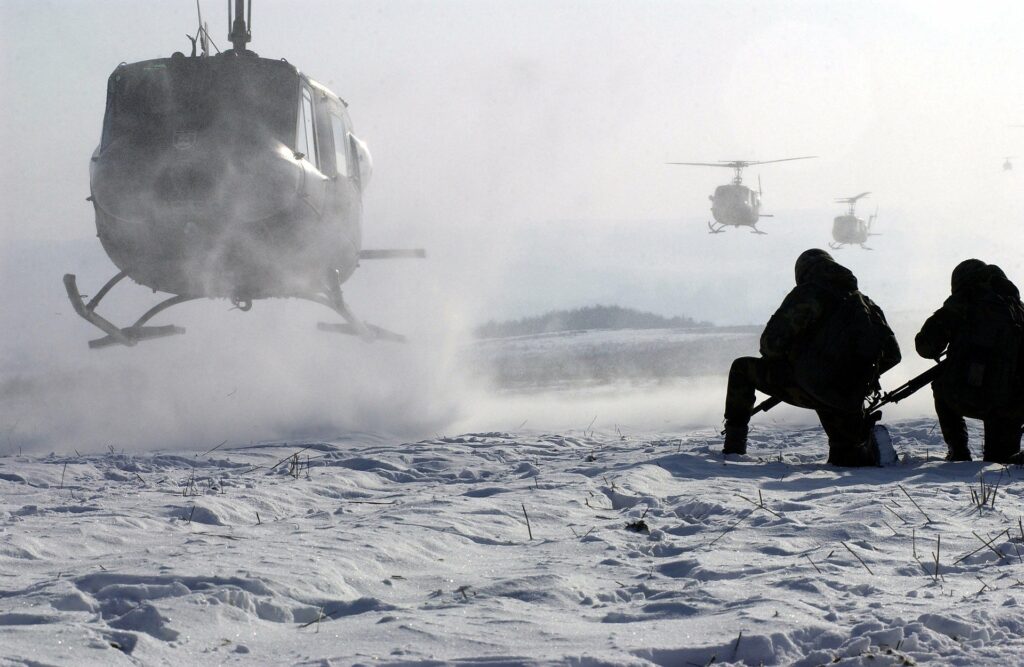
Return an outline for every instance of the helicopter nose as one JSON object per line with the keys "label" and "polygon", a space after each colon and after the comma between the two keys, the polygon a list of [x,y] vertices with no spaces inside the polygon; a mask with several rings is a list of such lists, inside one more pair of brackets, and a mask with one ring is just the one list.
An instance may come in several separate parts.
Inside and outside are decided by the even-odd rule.
{"label": "helicopter nose", "polygon": [[158,199],[167,203],[177,202],[186,200],[195,201],[207,201],[213,197],[215,188],[215,180],[211,171],[202,165],[174,165],[163,170],[156,182],[155,193]]}

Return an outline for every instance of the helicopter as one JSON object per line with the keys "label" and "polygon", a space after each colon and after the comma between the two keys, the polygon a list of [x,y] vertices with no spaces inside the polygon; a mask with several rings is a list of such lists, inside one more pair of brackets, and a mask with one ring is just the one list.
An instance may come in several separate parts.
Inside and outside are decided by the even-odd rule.
{"label": "helicopter", "polygon": [[848,213],[834,218],[832,234],[835,241],[828,244],[833,249],[841,249],[844,245],[857,244],[863,249],[870,250],[865,244],[869,236],[876,236],[870,230],[878,215],[877,209],[866,222],[855,215],[855,207],[857,201],[871,194],[870,192],[864,192],[852,197],[835,199],[837,203],[849,204]]}
{"label": "helicopter", "polygon": [[[64,286],[75,312],[107,335],[89,342],[91,349],[115,345],[133,346],[142,341],[186,332],[175,325],[152,326],[146,323],[167,309],[193,300],[226,298],[240,311],[249,311],[257,299],[296,298],[318,303],[340,315],[344,322],[319,323],[319,329],[359,336],[365,340],[405,340],[401,335],[362,321],[346,306],[341,287],[363,260],[425,256],[425,250],[368,250],[362,248],[362,194],[372,178],[372,158],[366,145],[355,136],[345,101],[283,59],[262,58],[246,47],[251,40],[251,0],[244,16],[244,0],[228,1],[229,49],[219,51],[201,17],[189,57],[178,51],[167,57],[118,65],[108,79],[101,136],[90,162],[90,195],[99,242],[119,271],[85,303],[74,274],[64,275]],[[145,312],[131,326],[119,327],[96,312],[101,300],[126,277],[154,291],[172,294]]]}
{"label": "helicopter", "polygon": [[1016,158],[1012,156],[1004,157],[1004,162],[1001,168],[1005,171],[1009,171],[1013,170],[1013,165],[1011,160]]}
{"label": "helicopter", "polygon": [[759,177],[757,191],[742,184],[742,170],[750,166],[796,160],[816,158],[818,156],[805,156],[777,160],[757,161],[736,160],[732,161],[721,161],[716,163],[670,162],[665,164],[732,168],[735,173],[731,183],[718,186],[713,195],[708,195],[712,205],[711,210],[715,223],[708,222],[709,233],[715,234],[722,233],[728,226],[739,227],[744,226],[752,228],[752,233],[767,234],[756,227],[759,217],[774,217],[769,214],[760,213],[762,191]]}

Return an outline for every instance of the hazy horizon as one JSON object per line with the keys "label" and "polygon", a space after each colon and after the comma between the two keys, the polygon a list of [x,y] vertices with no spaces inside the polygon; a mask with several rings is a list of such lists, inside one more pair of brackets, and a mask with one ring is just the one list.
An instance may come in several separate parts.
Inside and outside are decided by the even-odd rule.
{"label": "hazy horizon", "polygon": [[[1000,264],[1018,284],[1024,284],[1023,200],[1024,125],[1024,57],[1019,46],[1024,7],[1017,3],[815,2],[555,2],[498,0],[435,2],[254,1],[251,48],[266,58],[285,58],[347,100],[356,132],[373,154],[376,172],[364,198],[364,247],[426,247],[427,261],[366,262],[344,286],[349,304],[365,320],[405,333],[422,344],[412,352],[382,352],[307,331],[330,313],[278,300],[257,303],[252,314],[241,315],[223,301],[190,305],[160,317],[190,329],[181,340],[155,341],[131,350],[88,351],[86,341],[96,333],[72,312],[59,278],[75,272],[86,294],[116,272],[96,240],[89,194],[88,164],[101,129],[107,77],[117,64],[186,53],[197,24],[194,2],[0,0],[0,82],[8,93],[0,118],[0,135],[9,153],[0,170],[5,211],[0,222],[0,276],[5,282],[7,326],[0,338],[0,358],[25,367],[90,377],[90,391],[102,391],[102,369],[129,367],[173,404],[185,391],[225,393],[221,376],[244,372],[246,355],[228,348],[236,338],[261,370],[247,375],[254,384],[280,382],[296,395],[294,416],[331,412],[324,392],[350,407],[347,424],[386,424],[386,395],[430,399],[407,412],[422,427],[464,408],[453,352],[477,324],[596,304],[612,304],[728,325],[764,322],[792,286],[793,260],[806,247],[828,247],[832,218],[845,209],[833,199],[871,190],[857,213],[880,212],[871,252],[849,247],[833,254],[858,275],[862,289],[891,313],[928,313],[946,298],[952,266],[969,256]],[[708,235],[709,193],[731,177],[729,170],[665,165],[671,161],[770,160],[804,155],[819,158],[747,169],[746,182],[764,187],[764,237],[739,229]],[[157,297],[128,283],[103,306],[119,322],[133,317]],[[227,47],[223,2],[202,2],[203,15],[219,48]],[[123,388],[107,397],[81,399],[81,415],[131,402]],[[312,353],[337,370],[338,378],[317,378]],[[1003,171],[1006,156],[1021,156],[1019,170]],[[160,373],[180,374],[174,382],[161,382]]]}

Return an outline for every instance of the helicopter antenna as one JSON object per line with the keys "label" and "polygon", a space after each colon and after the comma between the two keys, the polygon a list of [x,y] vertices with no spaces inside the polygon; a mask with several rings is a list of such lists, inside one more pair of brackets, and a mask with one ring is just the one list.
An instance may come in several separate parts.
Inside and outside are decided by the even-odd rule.
{"label": "helicopter antenna", "polygon": [[201,54],[205,57],[209,55],[209,41],[206,26],[203,21],[201,11],[200,0],[196,0],[197,11],[199,27],[199,33],[198,37],[200,45]]}
{"label": "helicopter antenna", "polygon": [[210,55],[210,48],[211,44],[218,54],[222,52],[209,33],[208,23],[204,22],[201,13],[200,0],[196,0],[199,27],[198,28],[195,37],[190,35],[186,35],[188,39],[192,42],[192,48],[191,57],[196,57],[197,53],[197,44],[199,45],[202,57],[206,57]]}
{"label": "helicopter antenna", "polygon": [[232,15],[231,0],[228,0],[228,16],[231,30],[227,38],[231,41],[233,50],[240,53],[245,51],[245,45],[251,41],[251,0],[249,0],[248,15],[248,20],[243,16],[245,8],[245,0],[235,0],[234,16]]}

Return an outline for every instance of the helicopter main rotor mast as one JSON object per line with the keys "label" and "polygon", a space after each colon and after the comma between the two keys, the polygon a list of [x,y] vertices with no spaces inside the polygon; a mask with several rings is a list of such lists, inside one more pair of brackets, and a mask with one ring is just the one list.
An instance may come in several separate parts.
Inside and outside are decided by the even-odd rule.
{"label": "helicopter main rotor mast", "polygon": [[855,196],[846,198],[838,198],[834,201],[838,203],[845,203],[849,205],[848,215],[855,216],[855,207],[858,200],[871,194],[871,193],[866,191]]}
{"label": "helicopter main rotor mast", "polygon": [[228,0],[229,24],[232,26],[228,38],[231,42],[234,50],[238,53],[243,53],[246,49],[246,44],[251,41],[251,4],[252,0],[249,1],[247,18],[243,16],[245,8],[245,0],[235,0],[234,16],[232,20],[231,0]]}

